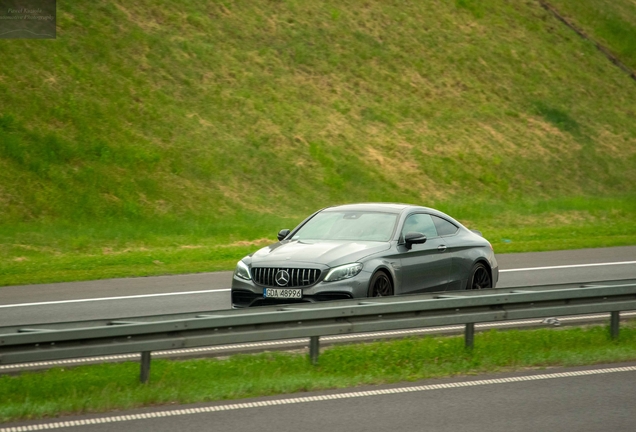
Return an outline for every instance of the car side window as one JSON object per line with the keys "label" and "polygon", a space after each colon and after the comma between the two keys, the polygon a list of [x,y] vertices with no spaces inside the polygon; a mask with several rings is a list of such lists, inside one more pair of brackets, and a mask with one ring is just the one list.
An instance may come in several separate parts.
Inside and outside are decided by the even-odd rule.
{"label": "car side window", "polygon": [[416,232],[425,234],[428,238],[437,237],[438,235],[436,228],[431,215],[427,214],[412,214],[407,218],[405,222],[401,233],[403,238],[406,233],[412,232]]}
{"label": "car side window", "polygon": [[442,218],[436,216],[432,216],[432,218],[438,233],[441,236],[453,235],[457,232],[459,228],[452,223]]}

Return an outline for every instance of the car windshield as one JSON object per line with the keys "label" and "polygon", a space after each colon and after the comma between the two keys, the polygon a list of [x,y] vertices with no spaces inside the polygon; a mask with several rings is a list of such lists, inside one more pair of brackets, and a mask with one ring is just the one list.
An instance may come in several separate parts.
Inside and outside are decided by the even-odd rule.
{"label": "car windshield", "polygon": [[345,212],[331,211],[324,211],[317,214],[304,225],[292,238],[292,240],[340,240],[363,241],[388,241],[393,233],[398,214],[378,212],[357,212],[349,211]]}

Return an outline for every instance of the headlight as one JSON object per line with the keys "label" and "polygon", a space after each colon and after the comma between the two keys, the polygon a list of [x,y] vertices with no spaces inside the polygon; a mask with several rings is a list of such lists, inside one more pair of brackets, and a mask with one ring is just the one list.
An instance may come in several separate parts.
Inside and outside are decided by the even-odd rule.
{"label": "headlight", "polygon": [[353,264],[348,264],[337,267],[330,270],[324,280],[325,282],[336,281],[351,278],[359,274],[363,267],[362,263],[351,263]]}
{"label": "headlight", "polygon": [[246,265],[242,260],[237,263],[237,266],[235,270],[234,275],[242,279],[249,280],[251,280],[251,277],[249,269],[247,265]]}

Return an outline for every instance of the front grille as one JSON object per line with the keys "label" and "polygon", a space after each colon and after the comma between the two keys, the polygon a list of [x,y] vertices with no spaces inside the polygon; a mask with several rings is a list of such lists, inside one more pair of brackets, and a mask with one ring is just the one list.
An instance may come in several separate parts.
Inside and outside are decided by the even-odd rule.
{"label": "front grille", "polygon": [[256,284],[264,286],[280,286],[275,282],[276,275],[279,271],[283,270],[287,272],[289,276],[289,281],[284,287],[300,287],[314,285],[320,276],[321,272],[319,269],[287,268],[252,268],[252,278]]}

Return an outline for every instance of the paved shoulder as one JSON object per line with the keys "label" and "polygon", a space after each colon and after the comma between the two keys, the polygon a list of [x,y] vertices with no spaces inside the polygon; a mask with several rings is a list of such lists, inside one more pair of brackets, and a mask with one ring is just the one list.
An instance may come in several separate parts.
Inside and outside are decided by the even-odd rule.
{"label": "paved shoulder", "polygon": [[633,414],[636,395],[632,388],[636,373],[636,364],[625,364],[548,370],[470,377],[451,378],[383,386],[372,386],[334,391],[306,393],[215,403],[155,408],[118,413],[39,421],[0,427],[0,432],[19,430],[40,430],[64,427],[82,432],[95,431],[208,431],[213,424],[215,430],[250,431],[262,429],[267,424],[266,430],[320,432],[332,430],[362,431],[415,430],[494,432],[553,430],[577,432],[607,430],[632,432],[636,427],[636,419]]}

